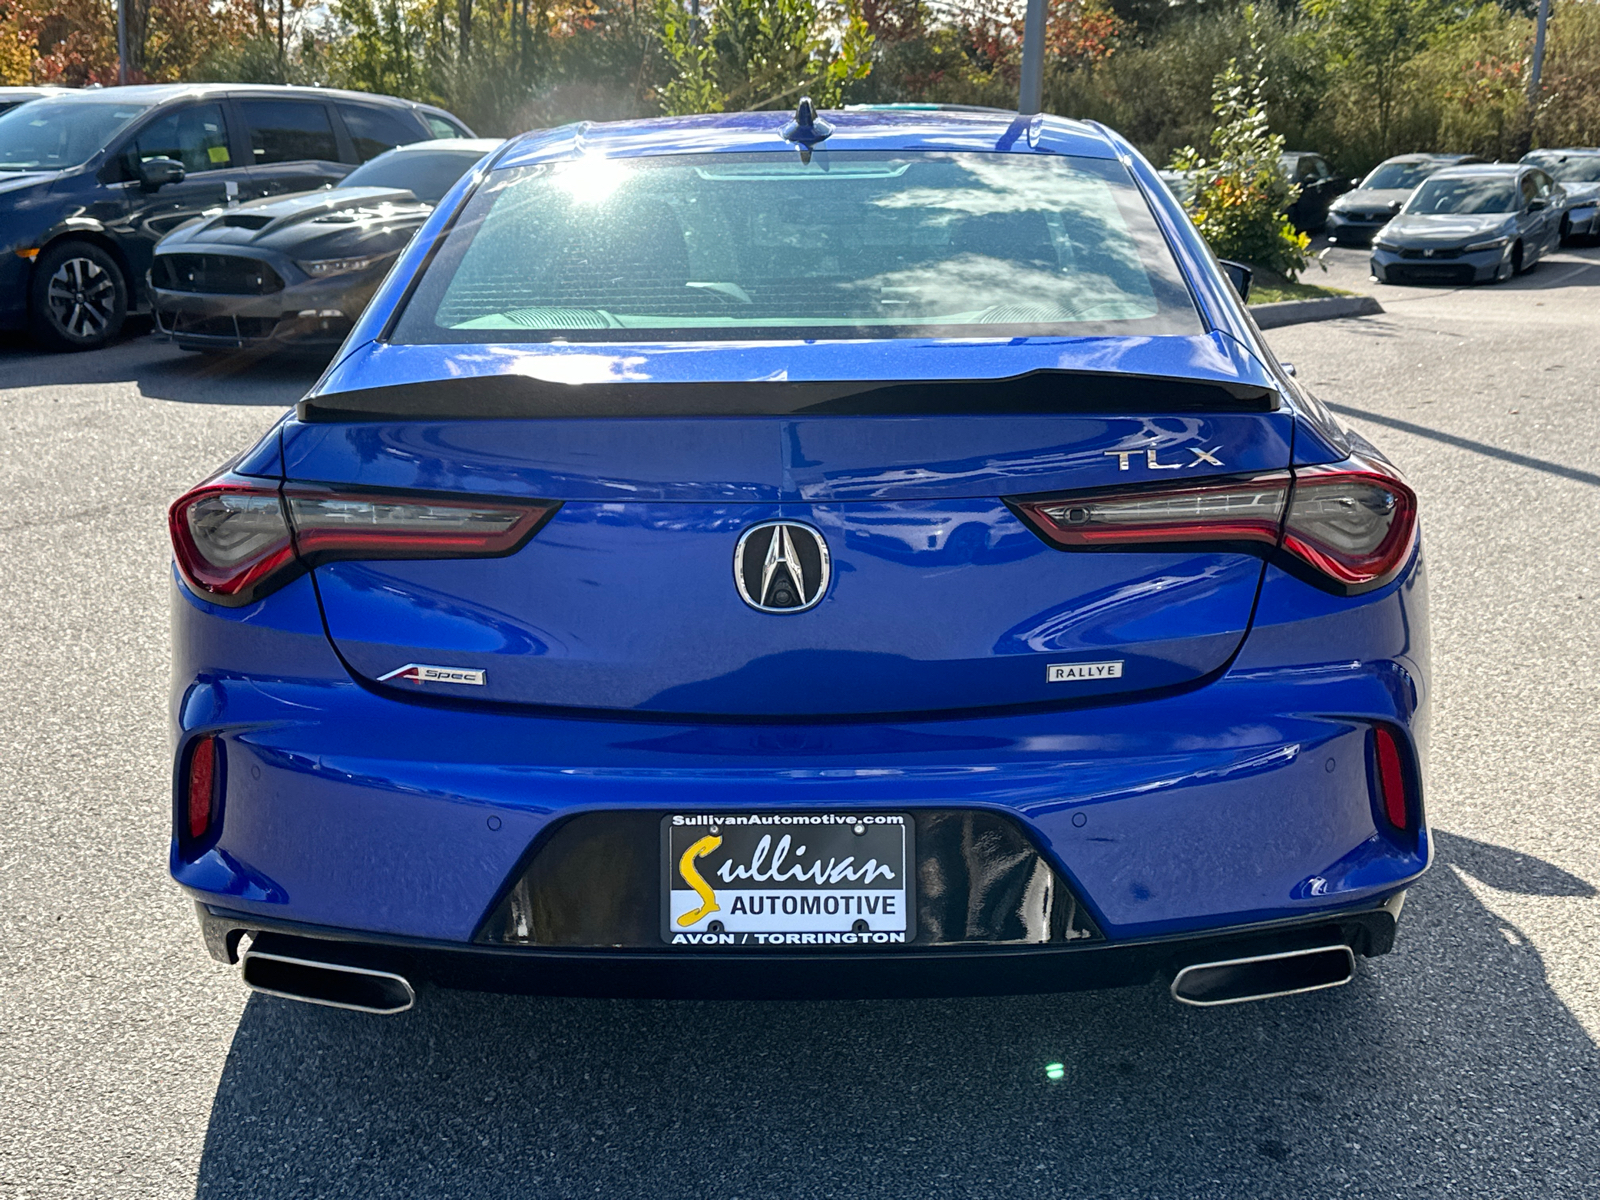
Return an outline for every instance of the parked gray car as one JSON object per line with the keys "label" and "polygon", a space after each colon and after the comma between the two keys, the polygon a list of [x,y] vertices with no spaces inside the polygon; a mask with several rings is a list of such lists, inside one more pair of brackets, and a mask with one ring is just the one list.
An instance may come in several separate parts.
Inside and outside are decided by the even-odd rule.
{"label": "parked gray car", "polygon": [[1525,155],[1522,161],[1546,172],[1561,185],[1566,197],[1563,227],[1564,237],[1600,237],[1600,148],[1571,148],[1555,150],[1537,150]]}
{"label": "parked gray car", "polygon": [[1417,153],[1396,156],[1383,161],[1362,179],[1356,189],[1338,197],[1329,209],[1326,230],[1330,242],[1348,245],[1368,245],[1375,234],[1397,214],[1418,185],[1439,171],[1450,167],[1481,162],[1480,158],[1466,155]]}
{"label": "parked gray car", "polygon": [[1463,284],[1505,280],[1531,267],[1559,245],[1565,198],[1563,190],[1542,169],[1524,164],[1487,164],[1449,168],[1422,182],[1394,219],[1374,239],[1371,260],[1372,275],[1378,282]]}
{"label": "parked gray car", "polygon": [[158,331],[184,349],[223,350],[255,346],[337,346],[366,306],[395,259],[447,191],[482,158],[501,143],[496,139],[441,139],[397,147],[360,166],[332,188],[217,209],[166,237],[156,248],[151,278]]}

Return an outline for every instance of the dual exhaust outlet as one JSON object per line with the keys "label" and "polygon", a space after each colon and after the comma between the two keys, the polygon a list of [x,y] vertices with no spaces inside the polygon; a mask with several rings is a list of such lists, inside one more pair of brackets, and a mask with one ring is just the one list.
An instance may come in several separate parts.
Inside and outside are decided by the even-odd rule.
{"label": "dual exhaust outlet", "polygon": [[[311,957],[297,945],[279,948],[269,936],[260,936],[241,954],[241,976],[248,987],[261,993],[336,1008],[383,1015],[405,1012],[415,1005],[416,990],[402,974],[366,966]],[[1345,985],[1354,977],[1355,955],[1348,944],[1332,945],[1188,965],[1177,971],[1169,988],[1174,999],[1182,1004],[1211,1007],[1293,995]]]}
{"label": "dual exhaust outlet", "polygon": [[393,972],[306,956],[297,946],[279,951],[269,937],[258,936],[241,955],[241,978],[252,990],[269,995],[336,1008],[382,1015],[398,1014],[412,1008],[417,997],[414,988],[404,976]]}
{"label": "dual exhaust outlet", "polygon": [[1299,994],[1345,985],[1354,977],[1355,957],[1351,947],[1341,943],[1309,949],[1294,950],[1191,965],[1178,970],[1171,984],[1171,994],[1179,1003],[1205,1007],[1219,1006]]}

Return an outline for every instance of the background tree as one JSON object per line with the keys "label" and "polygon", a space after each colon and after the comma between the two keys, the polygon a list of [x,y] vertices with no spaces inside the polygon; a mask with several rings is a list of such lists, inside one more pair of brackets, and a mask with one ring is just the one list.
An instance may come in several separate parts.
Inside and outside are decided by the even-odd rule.
{"label": "background tree", "polygon": [[1396,114],[1406,90],[1408,65],[1444,27],[1464,11],[1447,0],[1305,0],[1304,10],[1317,22],[1320,42],[1327,55],[1331,82],[1346,93],[1346,98],[1370,110],[1375,127],[1377,151],[1380,157],[1396,153]]}
{"label": "background tree", "polygon": [[866,76],[872,68],[873,37],[855,0],[831,7],[814,0],[719,0],[709,10],[709,19],[698,16],[692,0],[662,0],[658,10],[662,44],[674,74],[661,90],[662,109],[669,114],[703,111],[750,110],[787,107],[807,93],[823,108],[839,104],[846,84]]}
{"label": "background tree", "polygon": [[1215,81],[1212,107],[1218,123],[1210,138],[1210,159],[1188,146],[1173,157],[1173,169],[1194,172],[1194,192],[1188,206],[1196,226],[1218,256],[1249,263],[1292,281],[1308,264],[1308,237],[1295,231],[1285,214],[1299,192],[1278,166],[1285,139],[1269,130],[1263,97],[1265,82],[1260,66],[1260,44],[1251,33],[1251,55],[1243,61],[1231,59]]}

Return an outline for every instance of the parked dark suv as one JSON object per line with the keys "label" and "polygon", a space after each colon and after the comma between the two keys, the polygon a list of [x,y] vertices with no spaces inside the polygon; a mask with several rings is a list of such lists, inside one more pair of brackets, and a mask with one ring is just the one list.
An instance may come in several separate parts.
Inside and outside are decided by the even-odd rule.
{"label": "parked dark suv", "polygon": [[116,335],[128,313],[149,311],[147,276],[154,246],[161,237],[204,211],[258,198],[312,190],[336,183],[355,166],[397,145],[442,137],[472,136],[450,113],[394,98],[326,89],[212,84],[143,86],[91,90],[36,100],[0,115],[0,329],[29,329],[37,340],[60,349],[94,349]]}
{"label": "parked dark suv", "polygon": [[1280,156],[1279,165],[1283,174],[1300,188],[1299,195],[1287,211],[1295,230],[1313,233],[1323,230],[1329,209],[1336,198],[1353,187],[1352,181],[1334,174],[1325,159],[1319,154],[1306,151],[1286,151]]}

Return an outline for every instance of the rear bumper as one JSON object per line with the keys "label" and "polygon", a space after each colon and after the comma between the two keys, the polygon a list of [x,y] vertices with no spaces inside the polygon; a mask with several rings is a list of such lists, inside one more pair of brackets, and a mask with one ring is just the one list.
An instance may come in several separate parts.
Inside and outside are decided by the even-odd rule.
{"label": "rear bumper", "polygon": [[[1425,827],[1410,840],[1381,830],[1374,806],[1369,730],[1378,721],[1402,732],[1420,770],[1426,759],[1427,657],[1425,590],[1419,556],[1393,585],[1354,599],[1332,597],[1269,567],[1253,630],[1234,665],[1215,683],[1162,698],[1057,712],[834,725],[723,724],[582,719],[392,697],[353,679],[330,648],[309,577],[246,609],[217,609],[178,586],[174,606],[174,736],[180,758],[191,737],[211,733],[223,738],[226,783],[218,841],[192,860],[172,844],[171,873],[190,896],[243,929],[345,931],[325,936],[424,944],[495,961],[543,961],[584,974],[610,940],[568,951],[486,949],[472,940],[554,823],[581,813],[780,809],[980,809],[1013,819],[1089,912],[1107,947],[1166,939],[1227,937],[1268,923],[1334,921],[1401,891],[1427,868],[1431,848]],[[639,942],[622,955],[665,978],[687,969]],[[1058,950],[1040,947],[958,952],[1018,956],[1024,976]],[[922,949],[910,945],[891,959],[910,972]],[[956,950],[931,949],[930,981]],[[1057,972],[1037,986],[1064,987]]]}
{"label": "rear bumper", "polygon": [[380,937],[273,921],[202,904],[196,906],[206,947],[218,962],[238,962],[240,938],[250,933],[258,950],[394,973],[415,984],[502,993],[599,997],[729,999],[859,999],[1028,994],[1142,985],[1193,964],[1334,945],[1348,946],[1358,955],[1374,957],[1392,949],[1404,899],[1402,890],[1378,904],[1312,918],[1264,923],[1223,932],[1079,946],[841,954],[835,953],[666,954],[649,952],[516,950]]}

